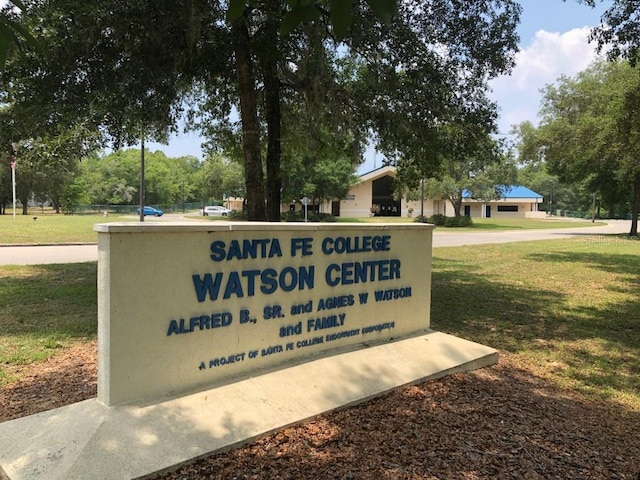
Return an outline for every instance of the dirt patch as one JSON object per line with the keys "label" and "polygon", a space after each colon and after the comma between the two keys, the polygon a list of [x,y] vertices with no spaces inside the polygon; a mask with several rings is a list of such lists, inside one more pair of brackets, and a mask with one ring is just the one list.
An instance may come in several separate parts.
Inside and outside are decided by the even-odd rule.
{"label": "dirt patch", "polygon": [[[503,354],[499,365],[406,388],[357,406],[344,409],[278,432],[248,445],[204,459],[158,478],[169,480],[204,479],[466,479],[524,479],[528,480],[567,479],[619,479],[640,480],[640,414],[613,403],[588,401],[547,384],[529,371],[517,368],[508,355]],[[47,362],[22,368],[22,380],[0,389],[0,422],[90,398],[96,395],[96,343],[92,342],[66,349]]]}

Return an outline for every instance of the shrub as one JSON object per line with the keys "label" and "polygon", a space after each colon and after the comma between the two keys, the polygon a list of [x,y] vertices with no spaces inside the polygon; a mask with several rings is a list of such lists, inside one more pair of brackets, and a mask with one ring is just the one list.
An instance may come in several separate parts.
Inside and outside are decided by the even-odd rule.
{"label": "shrub", "polygon": [[432,223],[437,226],[445,226],[447,219],[446,215],[440,214],[436,214],[434,215],[428,219],[429,223]]}
{"label": "shrub", "polygon": [[473,225],[471,217],[463,216],[458,217],[447,217],[445,221],[445,227],[468,227]]}
{"label": "shrub", "polygon": [[[308,212],[307,217],[308,222],[334,222],[337,220],[333,215],[326,213]],[[289,222],[304,222],[304,211],[286,211],[281,214],[282,221]]]}

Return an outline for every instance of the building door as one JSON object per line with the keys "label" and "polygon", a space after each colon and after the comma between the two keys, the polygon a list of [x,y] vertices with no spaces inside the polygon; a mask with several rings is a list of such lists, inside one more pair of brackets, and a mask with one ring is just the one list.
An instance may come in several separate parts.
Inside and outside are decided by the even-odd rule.
{"label": "building door", "polygon": [[387,175],[373,181],[372,184],[372,205],[380,208],[376,215],[383,216],[401,216],[401,202],[398,200],[394,200],[393,195],[394,191],[393,186],[393,177]]}
{"label": "building door", "polygon": [[464,215],[465,217],[469,217],[471,216],[470,211],[470,205],[465,205],[464,208]]}
{"label": "building door", "polygon": [[340,201],[332,201],[331,208],[331,214],[334,216],[340,216]]}
{"label": "building door", "polygon": [[491,207],[490,205],[486,205],[485,210],[485,216],[486,218],[490,218],[491,216]]}

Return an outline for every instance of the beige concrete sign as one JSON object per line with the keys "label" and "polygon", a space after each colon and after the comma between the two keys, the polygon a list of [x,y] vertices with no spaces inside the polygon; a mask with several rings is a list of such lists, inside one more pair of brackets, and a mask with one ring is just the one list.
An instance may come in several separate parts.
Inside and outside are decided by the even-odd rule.
{"label": "beige concrete sign", "polygon": [[429,328],[432,226],[423,224],[294,224],[209,222],[205,223],[114,223],[97,225],[99,253],[98,276],[99,300],[99,361],[98,400],[108,405],[150,400],[202,389],[318,357],[423,333]]}

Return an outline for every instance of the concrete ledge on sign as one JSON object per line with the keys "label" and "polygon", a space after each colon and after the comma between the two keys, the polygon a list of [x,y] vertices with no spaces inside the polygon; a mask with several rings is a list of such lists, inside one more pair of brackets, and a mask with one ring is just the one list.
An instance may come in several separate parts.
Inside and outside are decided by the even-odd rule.
{"label": "concrete ledge on sign", "polygon": [[60,480],[128,479],[145,477],[172,469],[208,454],[242,445],[280,429],[337,409],[362,402],[406,385],[491,365],[497,362],[498,354],[494,349],[446,334],[430,331],[423,335],[322,358],[208,390],[153,404],[129,404],[109,408],[94,399],[0,424],[0,478],[15,480],[41,479]]}

